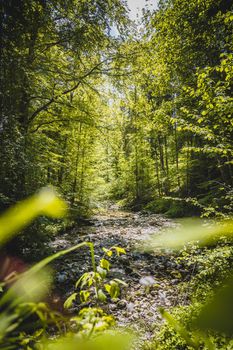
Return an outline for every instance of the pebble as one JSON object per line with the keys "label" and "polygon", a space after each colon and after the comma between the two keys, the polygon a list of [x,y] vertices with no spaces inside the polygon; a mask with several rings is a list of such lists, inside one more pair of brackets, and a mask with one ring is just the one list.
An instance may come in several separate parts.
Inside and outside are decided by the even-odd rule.
{"label": "pebble", "polygon": [[117,307],[121,309],[126,307],[127,305],[127,301],[123,299],[124,300],[120,300],[117,304]]}

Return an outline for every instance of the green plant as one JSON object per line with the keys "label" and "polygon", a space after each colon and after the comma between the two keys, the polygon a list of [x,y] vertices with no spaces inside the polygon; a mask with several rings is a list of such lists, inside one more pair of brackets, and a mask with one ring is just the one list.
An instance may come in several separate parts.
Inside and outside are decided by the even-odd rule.
{"label": "green plant", "polygon": [[108,329],[115,324],[114,318],[110,315],[107,315],[102,309],[98,308],[83,308],[76,317],[72,317],[70,321],[74,323],[77,329],[77,331],[81,339],[83,337],[88,338],[95,333],[100,333]]}
{"label": "green plant", "polygon": [[120,247],[114,246],[110,247],[109,249],[103,248],[104,255],[100,260],[97,267],[94,255],[94,247],[93,243],[87,243],[90,248],[92,260],[92,271],[84,273],[78,280],[75,285],[78,291],[79,292],[72,293],[67,299],[64,304],[64,308],[70,308],[75,300],[79,295],[80,302],[85,303],[91,300],[96,300],[100,302],[106,302],[107,298],[106,291],[112,300],[116,300],[120,294],[120,285],[127,286],[125,282],[121,280],[116,278],[111,280],[107,280],[107,275],[110,269],[111,264],[107,257],[110,258],[114,252],[119,256],[121,254],[126,254],[125,249]]}

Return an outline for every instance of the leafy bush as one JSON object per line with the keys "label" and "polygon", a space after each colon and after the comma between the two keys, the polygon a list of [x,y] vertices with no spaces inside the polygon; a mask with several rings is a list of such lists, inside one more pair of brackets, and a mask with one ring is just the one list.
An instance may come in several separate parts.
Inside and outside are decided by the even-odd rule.
{"label": "leafy bush", "polygon": [[172,218],[177,218],[189,216],[197,215],[201,212],[200,211],[193,203],[191,203],[184,199],[174,198],[169,197],[165,197],[163,198],[155,199],[155,200],[149,203],[145,206],[145,209],[153,213],[164,214],[169,217]]}

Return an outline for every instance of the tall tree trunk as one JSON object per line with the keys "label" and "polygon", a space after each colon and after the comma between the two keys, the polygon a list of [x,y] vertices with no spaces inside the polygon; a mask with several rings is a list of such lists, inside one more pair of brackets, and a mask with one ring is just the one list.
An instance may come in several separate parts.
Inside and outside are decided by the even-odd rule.
{"label": "tall tree trunk", "polygon": [[67,148],[67,144],[68,136],[65,137],[65,138],[63,150],[62,154],[62,158],[61,160],[62,164],[58,170],[57,179],[58,179],[57,184],[60,187],[62,187],[63,180],[65,167],[65,161]]}
{"label": "tall tree trunk", "polygon": [[177,124],[175,123],[174,127],[175,143],[175,154],[176,166],[177,180],[177,184],[179,192],[180,194],[180,182],[179,165],[179,154],[178,143],[177,128]]}
{"label": "tall tree trunk", "polygon": [[187,135],[187,145],[186,160],[186,195],[189,195],[189,166],[190,154],[189,149],[190,145],[189,138]]}
{"label": "tall tree trunk", "polygon": [[169,165],[168,154],[168,150],[167,137],[165,134],[164,139],[165,156],[166,172],[166,178],[167,176],[166,183],[165,194],[168,195],[170,191],[170,186],[169,169]]}
{"label": "tall tree trunk", "polygon": [[78,170],[80,154],[81,138],[82,129],[82,125],[80,122],[79,129],[79,140],[77,146],[76,152],[75,165],[75,172],[73,180],[72,189],[71,202],[71,206],[73,206],[75,202],[76,195],[76,191],[78,175]]}
{"label": "tall tree trunk", "polygon": [[164,136],[164,141],[165,151],[165,155],[166,171],[167,177],[169,177],[169,167],[168,152],[167,137],[168,136]]}
{"label": "tall tree trunk", "polygon": [[80,200],[81,204],[83,202],[84,192],[84,177],[85,163],[86,147],[86,133],[84,133],[84,137],[82,151],[81,158],[82,156],[81,166],[80,183]]}
{"label": "tall tree trunk", "polygon": [[158,135],[158,143],[159,147],[160,161],[160,165],[163,172],[165,173],[164,155],[163,146],[161,135]]}
{"label": "tall tree trunk", "polygon": [[150,141],[152,157],[153,157],[155,164],[155,176],[157,184],[158,195],[161,196],[161,186],[160,182],[159,165],[159,158],[158,154],[157,147],[154,135],[151,135],[151,141]]}

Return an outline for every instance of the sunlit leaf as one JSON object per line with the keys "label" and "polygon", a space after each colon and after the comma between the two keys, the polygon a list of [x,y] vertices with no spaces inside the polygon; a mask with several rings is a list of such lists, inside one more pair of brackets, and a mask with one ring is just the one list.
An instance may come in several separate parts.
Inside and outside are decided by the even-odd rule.
{"label": "sunlit leaf", "polygon": [[118,256],[120,256],[120,254],[126,254],[126,252],[124,248],[116,246],[113,246],[112,249],[116,249],[115,250]]}
{"label": "sunlit leaf", "polygon": [[133,335],[129,334],[124,334],[115,332],[110,334],[102,334],[102,335],[86,341],[81,340],[76,337],[62,337],[58,340],[52,342],[52,341],[48,342],[45,347],[45,350],[75,350],[79,349],[86,350],[129,350],[132,348],[132,344],[134,339]]}
{"label": "sunlit leaf", "polygon": [[72,307],[73,302],[76,300],[77,294],[78,293],[74,293],[72,294],[68,297],[64,303],[64,308],[66,309],[70,309],[68,308]]}
{"label": "sunlit leaf", "polygon": [[202,246],[215,243],[222,237],[233,238],[233,221],[228,221],[227,223],[211,225],[205,226],[203,222],[199,220],[187,220],[182,222],[180,226],[169,230],[160,234],[156,234],[149,239],[144,246],[144,249],[148,250],[159,249],[180,249],[186,244],[193,242],[197,243]]}
{"label": "sunlit leaf", "polygon": [[0,299],[0,306],[8,305],[8,307],[14,307],[20,303],[25,302],[34,301],[38,301],[45,296],[48,292],[52,282],[50,272],[44,269],[36,272],[38,274],[32,274],[26,273],[21,275],[19,279],[12,285]]}
{"label": "sunlit leaf", "polygon": [[104,248],[103,249],[103,250],[109,258],[110,257],[111,257],[113,253],[111,250]]}
{"label": "sunlit leaf", "polygon": [[90,296],[90,292],[86,290],[81,290],[80,293],[80,298],[81,302],[86,302],[88,301]]}
{"label": "sunlit leaf", "polygon": [[104,302],[108,299],[107,298],[102,289],[99,289],[97,295],[98,293],[98,299],[103,302]]}
{"label": "sunlit leaf", "polygon": [[100,262],[100,267],[107,270],[108,272],[110,268],[110,264],[109,261],[105,259],[101,259]]}
{"label": "sunlit leaf", "polygon": [[59,198],[53,190],[49,188],[43,189],[37,194],[17,204],[13,207],[8,210],[0,219],[0,245],[3,245],[5,243],[15,235],[23,228],[29,224],[39,215],[45,215],[50,216],[56,218],[64,216],[67,210],[67,206],[65,202]]}
{"label": "sunlit leaf", "polygon": [[120,294],[120,290],[119,285],[116,280],[111,280],[109,284],[106,284],[104,285],[105,289],[108,293],[112,299],[114,299],[118,298],[119,294]]}

